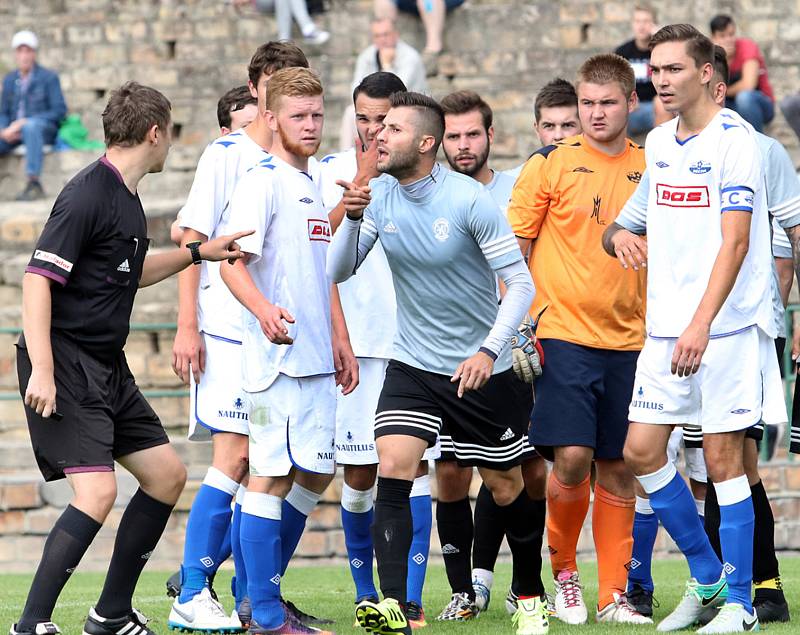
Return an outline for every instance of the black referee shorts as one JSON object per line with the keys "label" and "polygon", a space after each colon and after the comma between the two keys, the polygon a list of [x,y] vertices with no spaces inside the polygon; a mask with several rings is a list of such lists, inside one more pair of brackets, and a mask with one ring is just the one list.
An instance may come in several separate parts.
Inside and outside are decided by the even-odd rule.
{"label": "black referee shorts", "polygon": [[[685,448],[703,448],[703,433],[700,426],[687,425],[683,427],[683,439]],[[755,440],[757,444],[762,440],[764,429],[764,423],[759,423],[750,427],[745,430],[745,438]]]}
{"label": "black referee shorts", "polygon": [[[456,461],[455,452],[452,437],[447,425],[443,420],[439,435],[440,449],[440,457],[435,461]],[[540,456],[534,447],[529,443],[527,430],[523,436],[523,447],[521,461],[524,462],[536,458]]]}
{"label": "black referee shorts", "polygon": [[[53,334],[51,338],[55,372],[56,394],[56,410],[64,417],[59,421],[42,417],[26,405],[25,410],[34,452],[40,471],[46,481],[61,479],[68,473],[110,471],[114,470],[114,461],[131,453],[168,443],[168,438],[158,417],[139,390],[122,352],[111,362],[103,362],[93,357],[69,339]],[[23,397],[31,374],[31,364],[23,338],[17,345],[17,368],[20,390]]]}
{"label": "black referee shorts", "polygon": [[433,446],[443,426],[447,429],[452,445],[441,450],[452,450],[451,456],[462,466],[477,466],[506,471],[522,462],[525,438],[533,402],[531,386],[518,379],[511,370],[493,375],[482,389],[466,392],[460,399],[457,395],[458,384],[451,382],[448,376],[418,369],[392,359],[388,365],[375,419],[375,437],[398,434],[416,437],[427,441],[429,447]]}

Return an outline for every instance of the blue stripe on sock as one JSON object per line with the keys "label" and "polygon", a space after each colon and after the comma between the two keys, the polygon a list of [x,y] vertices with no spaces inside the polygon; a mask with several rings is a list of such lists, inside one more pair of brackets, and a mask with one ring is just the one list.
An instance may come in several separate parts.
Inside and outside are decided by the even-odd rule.
{"label": "blue stripe on sock", "polygon": [[702,584],[710,584],[716,582],[721,575],[722,565],[715,553],[700,521],[692,494],[680,474],[676,473],[672,480],[660,490],[649,494],[650,505],[660,521],[687,559],[692,577]]}
{"label": "blue stripe on sock", "polygon": [[356,593],[356,602],[368,598],[377,598],[378,594],[374,584],[373,575],[373,545],[370,530],[373,519],[373,508],[365,512],[355,513],[341,508],[342,523],[351,574],[355,585]]}
{"label": "blue stripe on sock", "polygon": [[264,629],[274,629],[282,625],[285,620],[284,611],[280,602],[281,526],[280,521],[242,513],[241,522],[240,541],[244,557],[248,564],[248,595],[251,602],[254,620]]}
{"label": "blue stripe on sock", "polygon": [[724,568],[728,584],[728,603],[738,603],[743,605],[748,611],[752,612],[751,596],[753,549],[754,512],[752,499],[749,495],[746,499],[732,505],[720,505],[720,523],[719,534],[722,551],[725,562]]}
{"label": "blue stripe on sock", "polygon": [[432,523],[431,495],[410,497],[411,510],[413,523],[413,536],[408,561],[407,596],[407,602],[413,601],[422,606],[422,594],[428,561]]}
{"label": "blue stripe on sock", "polygon": [[656,514],[644,514],[636,512],[634,517],[633,534],[634,539],[631,566],[628,576],[628,585],[637,584],[651,592],[655,589],[651,572],[653,550],[657,535],[659,524]]}

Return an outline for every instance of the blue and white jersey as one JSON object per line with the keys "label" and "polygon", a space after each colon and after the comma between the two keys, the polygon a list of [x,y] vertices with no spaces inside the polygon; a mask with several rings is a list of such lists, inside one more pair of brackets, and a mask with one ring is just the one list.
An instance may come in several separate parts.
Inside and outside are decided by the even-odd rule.
{"label": "blue and white jersey", "polygon": [[507,210],[511,195],[512,190],[516,180],[514,177],[505,172],[493,171],[493,176],[491,181],[485,186],[489,191],[493,198],[500,208],[504,216],[507,216]]}
{"label": "blue and white jersey", "polygon": [[269,387],[280,373],[296,378],[334,373],[331,336],[330,285],[325,269],[327,252],[331,237],[330,227],[319,188],[319,180],[272,155],[263,160],[241,177],[233,194],[224,232],[236,232],[254,228],[255,233],[238,240],[241,250],[251,255],[247,268],[257,288],[268,301],[287,310],[294,318],[294,323],[286,323],[288,334],[294,341],[289,345],[275,345],[268,340],[255,316],[247,310],[241,310],[243,339],[242,357],[243,389],[248,392],[259,392]]}
{"label": "blue and white jersey", "polygon": [[[193,229],[211,238],[220,234],[217,230],[224,220],[235,185],[244,173],[269,155],[241,129],[213,141],[204,151],[199,161],[193,183],[186,203],[179,214],[180,227]],[[202,261],[201,265],[200,282],[198,292],[198,325],[200,330],[210,335],[241,342],[241,306],[221,279],[219,271],[222,263]]]}
{"label": "blue and white jersey", "polygon": [[[477,352],[494,324],[498,311],[496,291],[496,271],[523,259],[512,230],[486,188],[472,178],[444,169],[436,164],[423,192],[412,192],[414,184],[405,188],[387,174],[371,182],[372,201],[365,211],[358,238],[358,254],[366,252],[380,239],[393,276],[398,308],[398,329],[394,345],[393,358],[416,368],[445,375],[451,375],[460,363]],[[500,353],[494,367],[495,374],[511,368],[511,350],[507,344]]]}
{"label": "blue and white jersey", "polygon": [[682,141],[676,139],[677,117],[649,132],[645,148],[649,177],[647,206],[642,209],[641,196],[634,195],[625,206],[621,225],[626,226],[625,214],[637,219],[646,218],[646,231],[648,238],[648,261],[647,328],[650,335],[656,337],[679,337],[689,324],[706,290],[713,266],[722,243],[721,218],[725,212],[742,211],[752,214],[749,248],[734,286],[711,326],[711,337],[719,337],[756,325],[773,338],[776,332],[772,303],[762,301],[773,294],[773,270],[763,162],[754,130],[732,110],[722,109],[700,133]]}
{"label": "blue and white jersey", "polygon": [[[349,333],[354,354],[358,357],[390,359],[396,328],[396,302],[391,272],[380,242],[378,241],[353,277],[338,285],[339,294]],[[352,181],[357,171],[357,166],[355,149],[325,156],[320,162],[323,200],[327,212],[334,208],[342,199],[342,188],[336,184],[336,180]]]}

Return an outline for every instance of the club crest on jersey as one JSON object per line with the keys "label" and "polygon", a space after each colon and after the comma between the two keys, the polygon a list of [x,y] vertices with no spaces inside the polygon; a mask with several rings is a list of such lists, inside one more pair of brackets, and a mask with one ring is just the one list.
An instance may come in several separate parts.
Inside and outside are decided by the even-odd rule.
{"label": "club crest on jersey", "polygon": [[710,171],[711,167],[710,163],[700,160],[694,164],[689,167],[690,172],[694,174],[704,174]]}
{"label": "club crest on jersey", "polygon": [[317,241],[330,242],[331,238],[331,233],[330,226],[327,220],[321,219],[308,219],[308,233],[310,241]]}
{"label": "club crest on jersey", "polygon": [[433,224],[433,232],[436,239],[442,242],[448,240],[450,232],[450,227],[449,222],[446,218],[440,217],[435,220]]}
{"label": "club crest on jersey", "polygon": [[657,203],[663,206],[683,208],[705,208],[710,206],[709,192],[707,186],[674,186],[660,183],[656,185]]}

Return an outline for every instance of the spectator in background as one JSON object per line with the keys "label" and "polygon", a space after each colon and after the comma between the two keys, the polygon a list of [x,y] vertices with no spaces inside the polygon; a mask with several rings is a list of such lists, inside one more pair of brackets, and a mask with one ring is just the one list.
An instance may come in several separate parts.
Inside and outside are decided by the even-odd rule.
{"label": "spectator in background", "polygon": [[11,40],[17,69],[7,74],[3,81],[0,99],[0,155],[8,153],[20,144],[25,145],[27,184],[16,200],[28,201],[43,198],[44,192],[39,179],[42,167],[44,145],[54,143],[59,124],[66,114],[66,106],[57,74],[37,64],[36,57],[39,44],[37,37],[32,31],[18,31]]}
{"label": "spectator in background", "polygon": [[[438,74],[438,59],[443,49],[443,33],[445,24],[446,12],[463,4],[464,0],[374,0],[374,12],[376,16],[389,18],[395,20],[398,10],[407,13],[419,15],[423,23],[426,35],[426,43],[423,55],[427,76],[434,76]],[[409,85],[409,91],[414,89]]]}
{"label": "spectator in background", "polygon": [[364,49],[357,58],[353,79],[353,89],[357,86],[365,76],[380,71],[390,72],[398,76],[407,87],[408,91],[426,93],[428,89],[424,64],[421,56],[413,47],[400,39],[394,20],[386,17],[375,17],[372,22],[370,28],[372,44]]}
{"label": "spectator in background", "polygon": [[657,16],[655,11],[652,7],[645,5],[636,5],[633,11],[632,22],[633,38],[616,48],[615,53],[628,60],[634,70],[636,81],[636,91],[639,103],[637,109],[630,115],[628,125],[628,134],[632,136],[645,134],[656,125],[670,118],[665,112],[656,96],[656,91],[651,80],[649,39],[656,29]]}
{"label": "spectator in background", "polygon": [[736,26],[732,17],[720,13],[710,21],[711,40],[725,50],[729,66],[730,80],[727,93],[726,106],[736,111],[758,131],[763,132],[764,126],[774,119],[774,97],[768,78],[764,57],[758,46],[752,39],[736,37]]}
{"label": "spectator in background", "polygon": [[[581,134],[582,129],[578,114],[577,94],[573,85],[569,82],[561,78],[555,78],[546,84],[537,95],[534,105],[534,127],[540,142],[540,147],[552,145],[568,137]],[[514,178],[518,177],[525,163],[506,172]]]}
{"label": "spectator in background", "polygon": [[278,30],[278,40],[292,40],[292,18],[296,21],[301,31],[305,44],[323,45],[330,37],[330,33],[317,27],[309,14],[306,0],[230,0],[236,8],[250,5],[255,7],[260,13],[275,13]]}
{"label": "spectator in background", "polygon": [[787,122],[800,139],[800,94],[794,94],[784,97],[780,102],[780,108]]}

